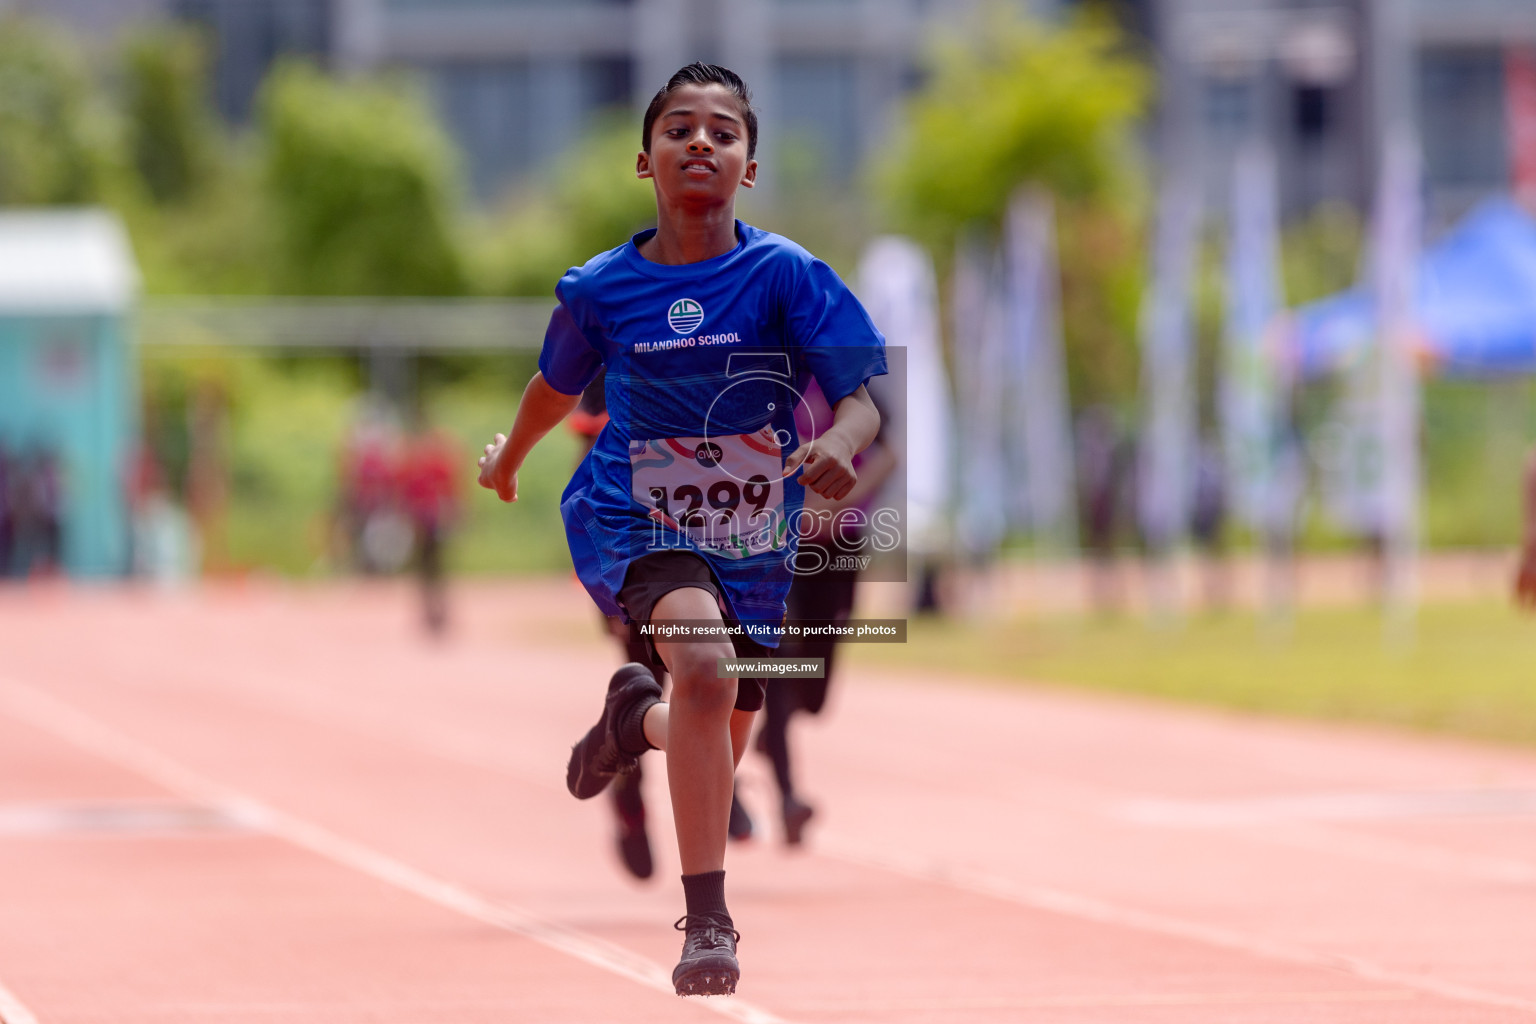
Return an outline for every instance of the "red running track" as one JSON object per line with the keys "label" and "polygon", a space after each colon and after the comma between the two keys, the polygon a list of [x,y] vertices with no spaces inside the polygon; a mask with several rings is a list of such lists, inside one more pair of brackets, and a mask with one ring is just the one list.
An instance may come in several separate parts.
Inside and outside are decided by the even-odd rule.
{"label": "red running track", "polygon": [[554,582],[470,587],[457,593],[458,632],[444,645],[419,636],[406,590],[391,586],[300,589],[261,584],[180,594],[60,588],[0,591],[0,1018],[7,1024],[480,1022],[745,1021],[1184,1024],[1268,1022],[1492,1022],[1536,1020],[1536,755],[1375,731],[1282,722],[1049,690],[995,687],[913,673],[848,671],[824,717],[797,723],[804,787],[822,809],[803,851],[785,850],[768,820],[772,783],[751,754],[741,784],[766,836],[731,849],[727,885],[743,941],[739,996],[682,1002],[669,993],[681,903],[659,756],[647,763],[659,879],[641,886],[618,872],[604,802],[576,803],[562,789],[567,746],[590,722],[615,659],[579,590]]}

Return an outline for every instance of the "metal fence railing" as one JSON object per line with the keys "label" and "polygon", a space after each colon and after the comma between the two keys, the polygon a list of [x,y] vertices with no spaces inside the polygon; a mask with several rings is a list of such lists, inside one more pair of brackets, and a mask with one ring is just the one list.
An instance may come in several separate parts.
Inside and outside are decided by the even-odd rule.
{"label": "metal fence railing", "polygon": [[227,346],[275,349],[335,349],[437,351],[475,351],[540,348],[554,299],[459,299],[150,297],[142,301],[135,316],[139,347]]}

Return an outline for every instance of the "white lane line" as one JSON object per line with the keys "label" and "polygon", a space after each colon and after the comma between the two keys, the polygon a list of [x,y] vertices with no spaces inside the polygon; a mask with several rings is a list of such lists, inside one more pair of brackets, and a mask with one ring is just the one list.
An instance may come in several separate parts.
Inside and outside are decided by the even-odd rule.
{"label": "white lane line", "polygon": [[1097,923],[1189,940],[1275,961],[1341,971],[1368,980],[1395,985],[1447,999],[1536,1013],[1536,1001],[1429,977],[1399,972],[1353,956],[1320,952],[1254,935],[1159,913],[1145,911],[1054,888],[1031,886],[1007,878],[935,859],[870,849],[823,834],[816,849],[823,855],[862,867],[871,867],[1013,903]]}
{"label": "white lane line", "polygon": [[0,1024],[38,1024],[38,1020],[18,998],[1,984],[0,986]]}
{"label": "white lane line", "polygon": [[[316,691],[288,689],[287,678],[266,671],[221,671],[217,681],[221,692],[271,713],[288,715],[330,729],[342,729],[373,740],[399,745],[457,764],[498,773],[550,792],[564,793],[563,779],[548,767],[547,759],[510,756],[505,745],[486,744],[481,735],[419,719],[409,731],[398,728],[392,720],[373,714],[363,718],[355,702],[334,699]],[[1299,823],[1286,833],[1244,831],[1247,838],[1320,853],[1434,873],[1508,884],[1536,884],[1536,862],[1464,854],[1421,843],[1344,832],[1329,825]],[[1135,801],[1124,801],[1110,816],[1128,817],[1126,809],[1142,806]],[[752,781],[755,769],[746,766],[738,770],[738,783]]]}
{"label": "white lane line", "polygon": [[1400,989],[1377,989],[1304,992],[1267,992],[1260,990],[1213,992],[1130,993],[1125,995],[1095,994],[1028,997],[971,997],[806,1001],[795,1004],[794,1010],[804,1013],[855,1013],[1006,1009],[1213,1006],[1237,1006],[1250,1009],[1264,1006],[1357,1003],[1405,1002],[1422,998],[1422,993]]}
{"label": "white lane line", "polygon": [[[668,969],[619,945],[539,917],[514,905],[492,900],[396,860],[383,853],[266,806],[247,795],[211,781],[178,762],[42,692],[9,679],[0,679],[0,703],[15,717],[57,735],[96,756],[142,774],[189,799],[213,801],[242,808],[243,813],[263,822],[268,832],[327,859],[469,917],[528,938],[550,948],[670,996],[675,994]],[[686,1004],[750,1024],[789,1024],[774,1013],[733,996],[727,999],[691,999]],[[36,1024],[30,1016],[20,1024]]]}

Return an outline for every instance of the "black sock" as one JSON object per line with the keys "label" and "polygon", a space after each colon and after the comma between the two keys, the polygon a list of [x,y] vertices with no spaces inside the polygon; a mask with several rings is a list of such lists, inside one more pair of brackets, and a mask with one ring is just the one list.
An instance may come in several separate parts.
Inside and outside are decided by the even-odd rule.
{"label": "black sock", "polygon": [[656,749],[645,736],[643,723],[645,715],[652,706],[661,702],[657,699],[648,695],[637,700],[621,713],[617,726],[616,733],[619,746],[626,754],[637,756],[651,749]]}
{"label": "black sock", "polygon": [[726,907],[724,892],[725,870],[720,870],[698,874],[681,876],[685,894],[686,911],[690,918],[708,917],[725,927],[733,927],[732,919]]}

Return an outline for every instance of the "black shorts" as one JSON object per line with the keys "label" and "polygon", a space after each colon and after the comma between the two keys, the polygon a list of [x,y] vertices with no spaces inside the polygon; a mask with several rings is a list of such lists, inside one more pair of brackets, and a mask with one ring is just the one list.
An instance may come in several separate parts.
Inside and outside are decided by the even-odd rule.
{"label": "black shorts", "polygon": [[[619,602],[633,624],[649,622],[655,605],[666,594],[679,589],[691,587],[708,591],[721,606],[722,614],[729,625],[737,624],[720,601],[720,587],[706,561],[692,551],[671,550],[648,553],[631,562],[618,595]],[[739,678],[735,706],[738,710],[756,712],[764,706],[767,679],[763,678]],[[737,657],[759,659],[772,656],[772,650],[743,635],[732,637]],[[653,665],[663,665],[649,636],[644,639]]]}

